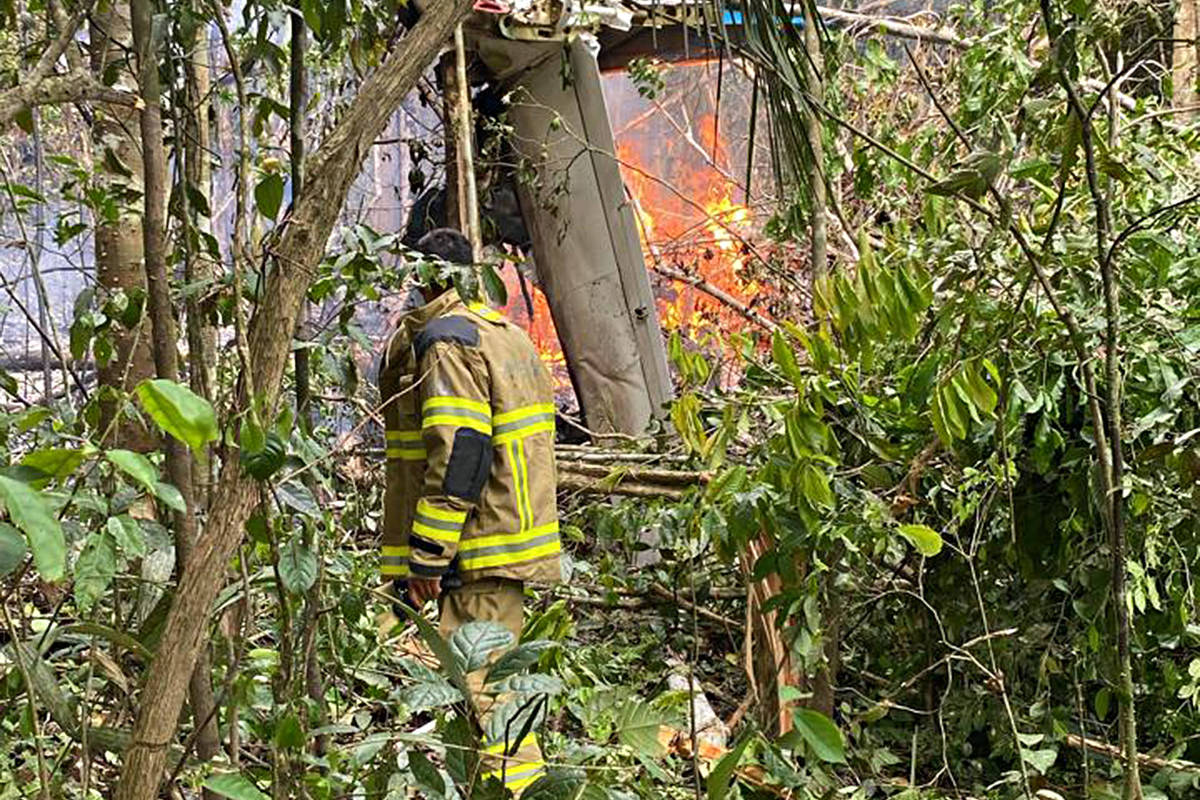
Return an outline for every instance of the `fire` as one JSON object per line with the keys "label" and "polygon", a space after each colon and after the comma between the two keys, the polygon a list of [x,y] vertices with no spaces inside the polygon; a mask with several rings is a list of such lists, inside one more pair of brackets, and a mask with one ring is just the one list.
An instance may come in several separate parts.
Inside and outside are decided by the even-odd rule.
{"label": "fire", "polygon": [[505,285],[507,301],[501,310],[511,321],[521,326],[527,333],[561,393],[570,391],[570,381],[564,354],[561,347],[546,297],[539,287],[527,277],[523,287],[518,271],[521,267],[516,261],[506,261],[498,271]]}
{"label": "fire", "polygon": [[701,117],[696,124],[697,137],[684,134],[672,138],[628,136],[617,144],[617,153],[637,222],[647,264],[658,279],[660,321],[666,333],[677,332],[690,341],[723,349],[717,335],[742,331],[751,324],[745,315],[715,295],[719,294],[748,309],[756,306],[764,291],[752,272],[754,215],[754,209],[734,199],[742,191],[721,163],[724,148],[714,116]]}
{"label": "fire", "polygon": [[[743,202],[745,191],[734,174],[744,174],[746,154],[734,144],[747,136],[745,113],[711,113],[718,106],[710,97],[678,102],[678,106],[651,105],[632,88],[610,80],[605,86],[616,135],[616,151],[656,296],[660,323],[666,334],[676,333],[715,356],[724,386],[734,382],[742,371],[738,350],[728,343],[729,335],[757,329],[749,317],[770,318],[779,297],[759,280],[761,247],[754,232],[763,222],[753,207]],[[563,394],[569,393],[569,375],[545,297],[532,280],[526,280],[527,301],[513,263],[500,270],[509,295],[504,313],[527,330]],[[677,86],[704,87],[704,64],[672,67],[667,81]]]}

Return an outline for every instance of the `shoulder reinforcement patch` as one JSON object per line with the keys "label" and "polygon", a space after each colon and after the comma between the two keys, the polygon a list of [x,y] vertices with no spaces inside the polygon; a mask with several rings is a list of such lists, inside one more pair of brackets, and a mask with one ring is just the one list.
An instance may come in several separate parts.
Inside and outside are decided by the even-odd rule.
{"label": "shoulder reinforcement patch", "polygon": [[429,321],[414,338],[413,345],[417,361],[421,360],[432,345],[439,342],[452,342],[476,348],[479,344],[479,330],[470,318],[459,316],[445,316]]}

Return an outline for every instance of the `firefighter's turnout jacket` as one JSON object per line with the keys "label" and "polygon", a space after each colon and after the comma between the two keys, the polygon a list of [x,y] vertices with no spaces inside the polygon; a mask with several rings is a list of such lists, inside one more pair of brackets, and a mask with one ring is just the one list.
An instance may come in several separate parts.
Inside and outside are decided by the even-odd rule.
{"label": "firefighter's turnout jacket", "polygon": [[379,379],[386,426],[386,485],[381,569],[386,580],[441,576],[452,570],[465,582],[494,577],[549,582],[560,580],[560,544],[556,503],[553,389],[551,379],[525,332],[482,303],[466,305],[454,289],[402,317],[384,350]]}

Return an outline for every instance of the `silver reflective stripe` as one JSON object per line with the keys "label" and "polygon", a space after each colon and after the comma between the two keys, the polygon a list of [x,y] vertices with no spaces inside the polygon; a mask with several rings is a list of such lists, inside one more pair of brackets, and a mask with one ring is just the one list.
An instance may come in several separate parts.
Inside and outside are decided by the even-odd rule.
{"label": "silver reflective stripe", "polygon": [[436,519],[417,512],[414,516],[414,522],[422,524],[430,528],[453,532],[458,532],[462,530],[463,523]]}
{"label": "silver reflective stripe", "polygon": [[493,429],[493,434],[498,434],[510,432],[541,422],[551,422],[555,421],[555,414],[551,413],[540,413],[517,420],[496,425]]}
{"label": "silver reflective stripe", "polygon": [[459,407],[449,406],[431,405],[423,409],[423,419],[427,419],[434,416],[441,415],[447,415],[457,417],[463,417],[480,421],[490,426],[492,421],[490,415],[480,412]]}
{"label": "silver reflective stripe", "polygon": [[402,566],[407,564],[407,556],[381,556],[381,563],[385,565]]}
{"label": "silver reflective stripe", "polygon": [[546,543],[552,542],[558,538],[559,534],[557,530],[534,538],[512,543],[496,545],[467,551],[469,555],[464,555],[465,559],[472,560],[491,555],[503,553],[520,553]]}

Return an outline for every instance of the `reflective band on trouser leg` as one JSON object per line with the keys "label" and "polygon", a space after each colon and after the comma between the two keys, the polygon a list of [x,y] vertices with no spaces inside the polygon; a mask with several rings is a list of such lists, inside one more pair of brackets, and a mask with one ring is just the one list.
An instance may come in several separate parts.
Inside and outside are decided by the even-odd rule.
{"label": "reflective band on trouser leg", "polygon": [[521,532],[470,538],[461,543],[459,549],[460,564],[464,570],[474,570],[520,563],[549,556],[561,552],[558,521]]}
{"label": "reflective band on trouser leg", "polygon": [[385,457],[389,458],[410,461],[424,460],[427,455],[420,430],[388,430],[386,434],[387,444]]}
{"label": "reflective band on trouser leg", "polygon": [[467,512],[440,508],[423,498],[418,501],[411,532],[427,539],[453,544],[458,542],[467,517]]}
{"label": "reflective band on trouser leg", "polygon": [[408,559],[410,554],[410,548],[406,546],[395,546],[383,545],[381,559],[381,574],[385,576],[403,578],[409,575]]}
{"label": "reflective band on trouser leg", "polygon": [[492,432],[492,418],[490,406],[484,402],[452,396],[436,396],[426,399],[422,405],[422,428],[428,428],[440,425],[469,428],[490,436]]}
{"label": "reflective band on trouser leg", "polygon": [[534,782],[545,773],[545,765],[535,733],[530,733],[521,742],[518,748],[505,747],[503,742],[487,746],[483,758],[483,766],[486,771],[481,774],[484,779],[495,778],[503,783],[506,788],[518,794]]}

